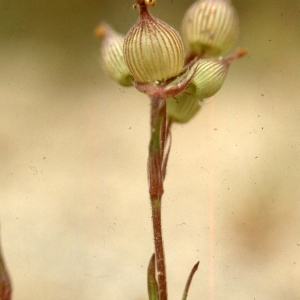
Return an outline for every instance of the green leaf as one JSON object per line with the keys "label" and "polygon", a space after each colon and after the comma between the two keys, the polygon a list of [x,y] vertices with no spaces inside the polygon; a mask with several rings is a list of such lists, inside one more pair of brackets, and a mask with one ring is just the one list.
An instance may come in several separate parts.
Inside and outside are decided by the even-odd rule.
{"label": "green leaf", "polygon": [[197,262],[192,269],[188,278],[185,288],[183,295],[182,300],[186,300],[187,298],[188,293],[191,282],[194,275],[198,268],[199,262]]}
{"label": "green leaf", "polygon": [[158,287],[155,274],[156,273],[155,262],[155,254],[153,254],[150,260],[148,267],[148,274],[147,278],[148,284],[148,290],[149,300],[157,300],[159,299],[158,294]]}

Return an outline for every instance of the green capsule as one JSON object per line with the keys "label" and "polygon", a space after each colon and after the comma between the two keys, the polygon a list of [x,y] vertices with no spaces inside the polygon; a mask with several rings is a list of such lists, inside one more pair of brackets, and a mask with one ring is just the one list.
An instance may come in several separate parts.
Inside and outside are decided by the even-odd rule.
{"label": "green capsule", "polygon": [[129,70],[124,61],[123,54],[123,49],[124,37],[116,32],[108,25],[103,24],[96,28],[95,33],[99,38],[103,39],[101,47],[101,54],[100,58],[102,67],[105,73],[113,80],[119,84],[123,86],[133,86],[133,78]]}
{"label": "green capsule", "polygon": [[167,115],[172,121],[180,123],[186,123],[195,116],[201,107],[201,101],[195,96],[196,92],[196,88],[195,85],[191,84],[184,91],[172,98],[168,98],[166,101],[167,105]]}
{"label": "green capsule", "polygon": [[200,59],[194,66],[196,70],[192,79],[191,82],[195,87],[195,96],[199,99],[203,99],[208,98],[212,96],[218,92],[222,86],[226,77],[228,70],[229,64],[225,63],[223,59],[211,59]]}
{"label": "green capsule", "polygon": [[152,16],[148,10],[147,6],[155,4],[155,1],[151,1],[138,1],[140,10],[140,17],[131,29],[130,29],[125,38],[123,47],[124,59],[136,82],[141,83],[145,83],[162,82],[179,74],[183,67],[184,63],[184,50],[183,43],[179,34],[176,30],[164,22]]}
{"label": "green capsule", "polygon": [[207,57],[217,56],[229,50],[238,37],[238,18],[234,8],[231,4],[229,0],[198,0],[189,8],[184,17],[182,24],[182,30],[183,40],[186,47],[191,53],[204,55]]}

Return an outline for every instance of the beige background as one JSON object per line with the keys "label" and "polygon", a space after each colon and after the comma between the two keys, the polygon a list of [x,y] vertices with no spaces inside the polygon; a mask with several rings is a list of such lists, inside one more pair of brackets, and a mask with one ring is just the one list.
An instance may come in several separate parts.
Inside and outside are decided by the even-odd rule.
{"label": "beige background", "polygon": [[[146,299],[146,266],[153,250],[150,211],[147,192],[146,161],[149,132],[149,100],[133,89],[119,87],[103,75],[98,62],[99,42],[92,35],[95,24],[104,19],[125,34],[138,16],[131,6],[134,0],[99,1],[67,0],[21,1],[1,0],[0,5],[0,213],[2,248],[13,280],[15,300],[47,300]],[[249,48],[249,55],[232,66],[222,90],[212,99],[207,102],[197,117],[186,125],[173,127],[173,142],[164,195],[163,217],[170,299],[180,299],[186,278],[193,264],[201,260],[188,300],[300,299],[300,221],[299,186],[300,174],[299,95],[300,61],[299,56],[300,34],[300,5],[299,0],[233,1],[239,13],[241,21],[241,36],[236,45]],[[152,12],[178,29],[184,12],[193,1],[160,0]]]}

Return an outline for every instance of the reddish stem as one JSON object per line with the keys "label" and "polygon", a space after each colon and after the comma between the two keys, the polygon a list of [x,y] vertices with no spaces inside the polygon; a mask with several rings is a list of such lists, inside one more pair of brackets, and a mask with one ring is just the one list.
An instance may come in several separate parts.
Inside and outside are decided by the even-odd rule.
{"label": "reddish stem", "polygon": [[161,198],[159,199],[151,198],[152,215],[152,219],[154,235],[155,252],[156,260],[157,277],[158,285],[159,300],[167,300],[167,287],[166,272],[165,261],[163,241],[162,235],[161,216]]}
{"label": "reddish stem", "polygon": [[1,248],[0,251],[0,299],[3,300],[10,300],[11,298],[12,291],[11,282],[7,271],[5,265],[1,252]]}
{"label": "reddish stem", "polygon": [[164,148],[167,136],[166,115],[166,105],[165,100],[159,97],[151,97],[151,137],[149,147],[148,168],[149,190],[152,212],[152,218],[154,237],[155,251],[157,275],[159,300],[167,300],[167,286],[165,262],[162,234],[161,217],[161,201],[164,190],[163,189],[163,184],[164,176],[162,171],[163,165]]}

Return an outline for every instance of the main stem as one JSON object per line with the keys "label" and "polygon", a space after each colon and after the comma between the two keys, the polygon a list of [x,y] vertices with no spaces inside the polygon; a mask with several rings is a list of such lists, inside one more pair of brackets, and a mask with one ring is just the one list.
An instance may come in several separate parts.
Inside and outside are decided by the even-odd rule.
{"label": "main stem", "polygon": [[163,241],[162,237],[161,216],[161,199],[151,199],[152,217],[154,236],[155,251],[156,257],[156,262],[157,276],[158,286],[159,300],[167,300],[167,287],[166,272],[165,261]]}
{"label": "main stem", "polygon": [[157,275],[159,300],[167,300],[167,286],[165,262],[162,234],[161,217],[161,203],[163,192],[163,184],[164,176],[163,171],[164,149],[167,136],[166,129],[166,107],[165,100],[158,97],[151,97],[151,137],[149,147],[148,168],[149,190],[152,212],[152,219],[154,238],[155,251]]}

